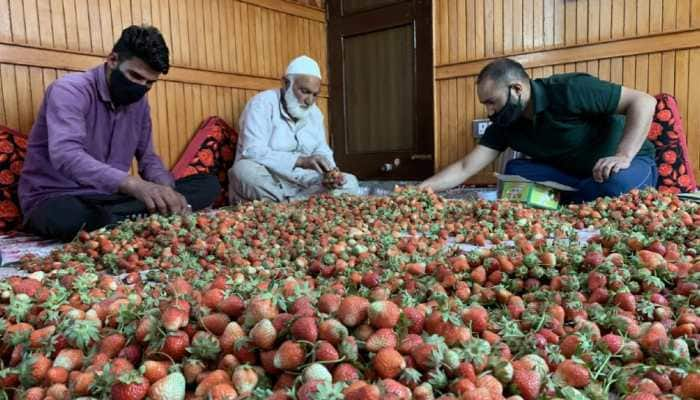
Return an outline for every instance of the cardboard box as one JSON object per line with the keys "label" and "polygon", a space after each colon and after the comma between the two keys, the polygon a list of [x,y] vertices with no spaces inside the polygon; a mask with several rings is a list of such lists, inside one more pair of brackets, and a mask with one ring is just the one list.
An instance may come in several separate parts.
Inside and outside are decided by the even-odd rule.
{"label": "cardboard box", "polygon": [[577,189],[551,181],[534,182],[518,175],[506,175],[495,173],[498,180],[498,198],[518,202],[522,202],[534,207],[549,209],[557,209],[559,205],[560,195],[561,191],[576,191]]}

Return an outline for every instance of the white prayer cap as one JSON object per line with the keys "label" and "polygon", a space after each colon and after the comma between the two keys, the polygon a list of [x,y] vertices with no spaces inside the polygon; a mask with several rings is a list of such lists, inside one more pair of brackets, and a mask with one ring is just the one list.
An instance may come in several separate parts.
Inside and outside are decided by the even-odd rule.
{"label": "white prayer cap", "polygon": [[302,55],[291,61],[287,68],[286,75],[296,74],[314,76],[322,80],[320,68],[316,61],[306,55]]}

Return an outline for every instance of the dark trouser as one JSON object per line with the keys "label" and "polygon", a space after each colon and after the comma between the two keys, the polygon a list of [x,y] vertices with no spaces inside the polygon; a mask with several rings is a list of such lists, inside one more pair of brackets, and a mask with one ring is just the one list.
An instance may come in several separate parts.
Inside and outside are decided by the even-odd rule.
{"label": "dark trouser", "polygon": [[[111,195],[65,196],[45,200],[35,207],[27,219],[26,228],[38,235],[50,238],[56,238],[67,242],[73,240],[81,229],[90,231],[114,224],[135,215],[149,214],[145,204],[129,195],[119,193]],[[217,178],[211,175],[200,174],[187,177],[176,181],[175,190],[184,196],[195,212],[211,205],[219,193],[220,187]]]}
{"label": "dark trouser", "polygon": [[586,177],[576,177],[565,173],[549,165],[525,159],[511,160],[506,166],[505,174],[518,175],[534,181],[552,181],[578,189],[576,192],[563,192],[561,197],[562,203],[578,203],[591,201],[599,197],[611,197],[618,196],[636,188],[656,187],[658,175],[657,168],[655,161],[651,156],[637,156],[632,161],[629,168],[611,175],[606,181],[599,183],[593,180],[592,176]]}

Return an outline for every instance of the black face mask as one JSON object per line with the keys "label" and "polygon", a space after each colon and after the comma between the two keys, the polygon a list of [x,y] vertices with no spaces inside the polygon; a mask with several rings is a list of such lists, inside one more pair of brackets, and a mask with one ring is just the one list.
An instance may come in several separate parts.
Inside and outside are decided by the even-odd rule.
{"label": "black face mask", "polygon": [[138,101],[145,96],[149,89],[147,86],[130,81],[118,67],[111,72],[109,87],[111,99],[115,106],[122,106],[131,104]]}
{"label": "black face mask", "polygon": [[499,111],[492,114],[489,118],[496,126],[505,127],[509,126],[517,120],[521,116],[522,112],[521,96],[519,94],[517,103],[511,102],[511,90],[512,86],[508,86],[508,98],[505,105]]}

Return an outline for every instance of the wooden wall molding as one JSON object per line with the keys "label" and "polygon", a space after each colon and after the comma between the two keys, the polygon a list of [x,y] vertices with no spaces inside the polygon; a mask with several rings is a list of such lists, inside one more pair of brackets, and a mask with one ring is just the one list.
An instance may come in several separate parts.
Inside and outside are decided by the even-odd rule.
{"label": "wooden wall molding", "polygon": [[[700,47],[700,29],[688,30],[634,38],[615,40],[605,42],[560,48],[555,48],[502,56],[513,59],[521,63],[526,68],[532,68],[597,60],[616,57],[629,56]],[[491,61],[500,57],[491,57],[457,64],[436,66],[436,80],[441,80],[478,75],[479,71]]]}
{"label": "wooden wall molding", "polygon": [[282,0],[239,0],[240,2],[269,9],[275,11],[299,17],[324,23],[326,23],[326,16],[324,11],[316,8],[304,5],[292,3]]}
{"label": "wooden wall molding", "polygon": [[[102,62],[104,58],[97,55],[42,48],[31,46],[11,44],[0,42],[0,63],[77,71],[84,71]],[[222,87],[260,91],[280,86],[280,81],[272,78],[190,68],[178,66],[173,66],[167,75],[160,77],[164,81],[186,83]],[[320,96],[328,98],[328,86],[324,83]]]}

